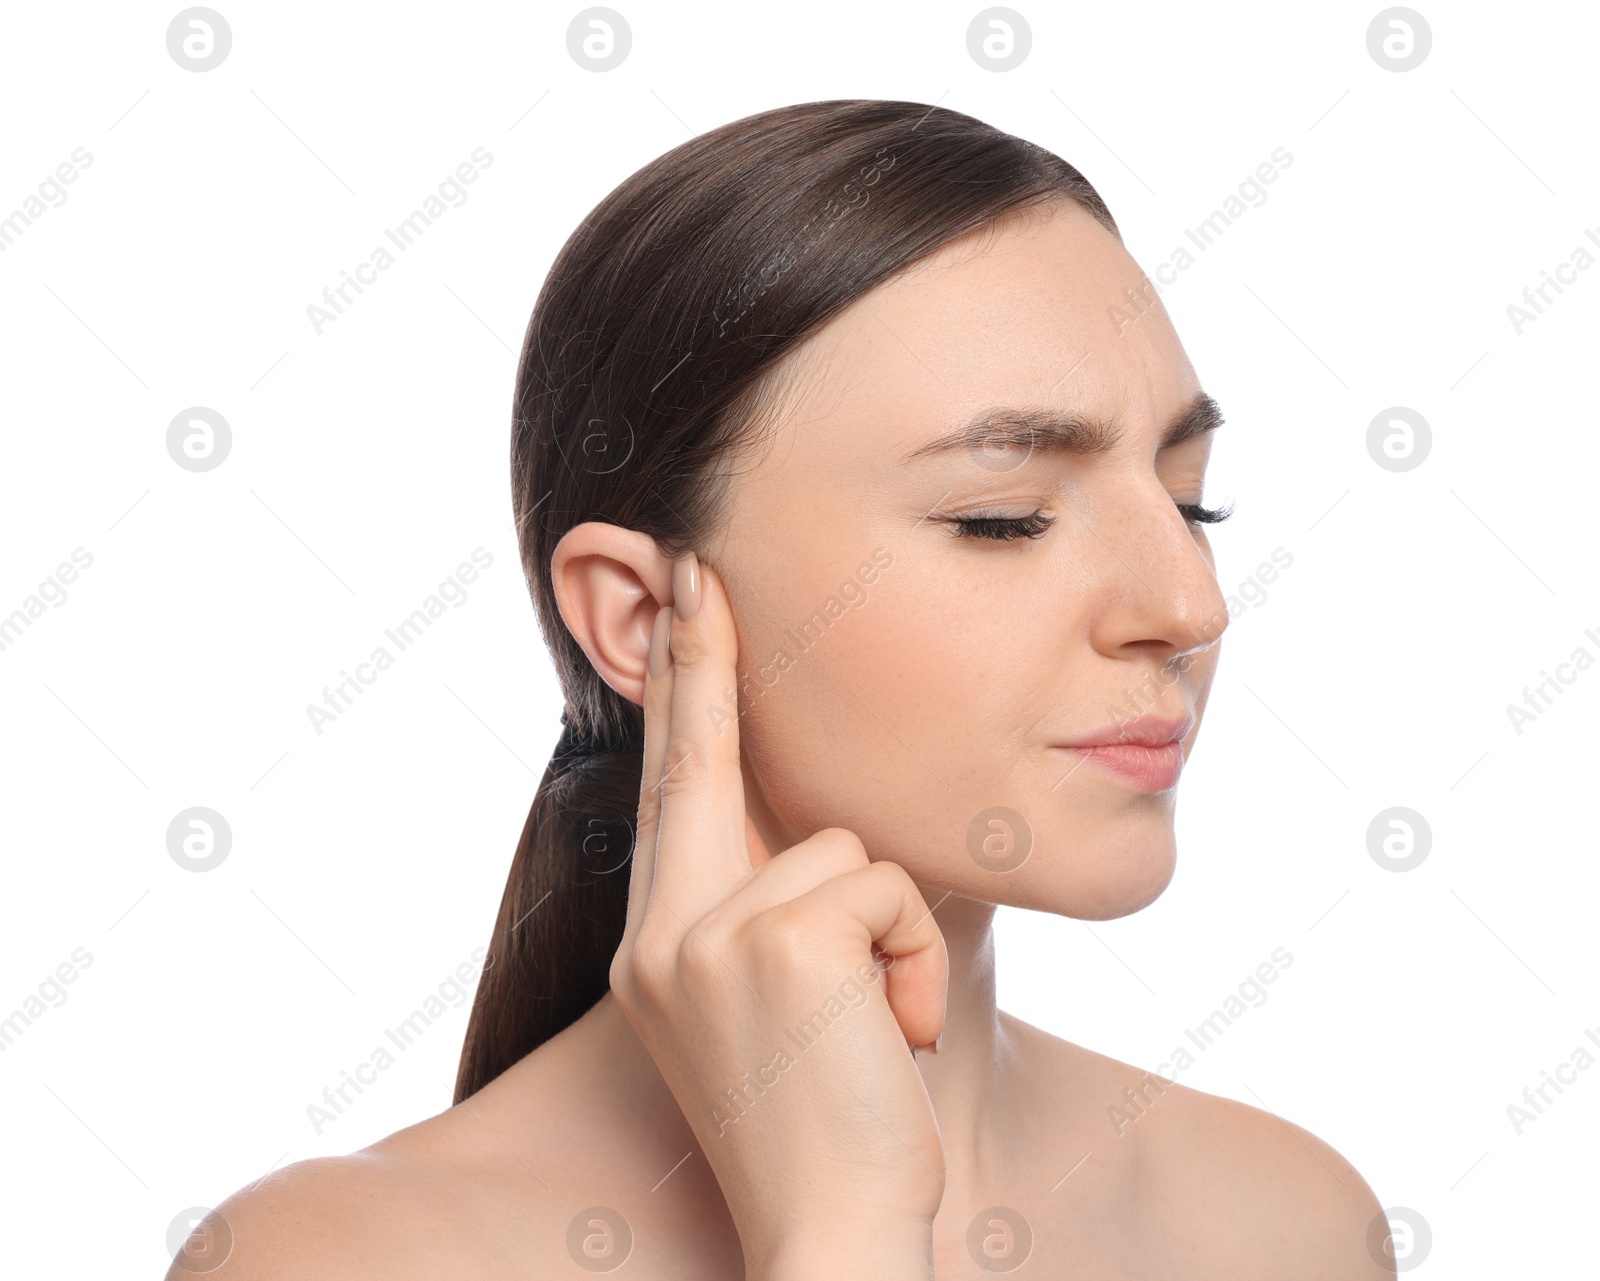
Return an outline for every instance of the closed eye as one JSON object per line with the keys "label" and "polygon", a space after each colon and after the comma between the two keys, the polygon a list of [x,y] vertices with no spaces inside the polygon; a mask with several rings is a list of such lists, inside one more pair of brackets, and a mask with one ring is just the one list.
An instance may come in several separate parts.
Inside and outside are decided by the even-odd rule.
{"label": "closed eye", "polygon": [[1216,509],[1208,508],[1198,504],[1190,504],[1178,503],[1177,508],[1187,521],[1192,524],[1201,524],[1218,523],[1227,519],[1234,513],[1231,507]]}
{"label": "closed eye", "polygon": [[1041,537],[1056,521],[1057,517],[1045,515],[1041,510],[1021,518],[978,516],[952,519],[944,522],[952,528],[952,536],[960,538],[976,538],[1000,541],[1008,541],[1020,538],[1035,539]]}
{"label": "closed eye", "polygon": [[[1020,518],[978,516],[952,519],[944,523],[950,526],[954,537],[983,539],[997,541],[1011,541],[1019,538],[1038,539],[1055,523],[1055,517],[1036,511],[1028,516]],[[1227,520],[1233,513],[1232,507],[1210,508],[1198,503],[1180,503],[1175,505],[1189,524],[1214,524]]]}

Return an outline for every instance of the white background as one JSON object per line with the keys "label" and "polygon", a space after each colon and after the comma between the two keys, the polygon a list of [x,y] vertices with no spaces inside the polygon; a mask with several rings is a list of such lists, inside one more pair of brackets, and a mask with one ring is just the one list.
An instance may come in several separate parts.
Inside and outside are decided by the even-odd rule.
{"label": "white background", "polygon": [[[1205,387],[1227,408],[1207,497],[1238,509],[1214,534],[1222,586],[1231,592],[1280,546],[1294,562],[1232,625],[1200,744],[1181,788],[1179,872],[1163,899],[1133,918],[1091,925],[1005,909],[998,924],[1002,1006],[1068,1039],[1153,1068],[1278,946],[1294,963],[1181,1079],[1295,1119],[1347,1155],[1387,1206],[1418,1211],[1434,1238],[1424,1278],[1590,1273],[1600,1064],[1517,1134],[1506,1110],[1600,1025],[1593,931],[1597,844],[1589,808],[1600,667],[1517,734],[1505,709],[1581,645],[1600,658],[1593,524],[1599,451],[1592,379],[1600,269],[1588,270],[1518,335],[1506,310],[1600,226],[1593,67],[1600,22],[1591,6],[1422,6],[1434,45],[1416,70],[1386,71],[1366,49],[1378,4],[1023,6],[1032,53],[1004,74],[977,66],[965,41],[978,4],[619,5],[633,32],[630,56],[599,75],[568,55],[566,29],[580,6],[220,4],[234,43],[216,70],[182,70],[164,42],[178,5],[12,6],[0,52],[0,218],[83,146],[93,162],[0,256],[0,615],[17,608],[79,546],[94,562],[0,657],[5,869],[0,1017],[81,947],[93,957],[66,992],[0,1054],[7,1274],[161,1275],[170,1221],[292,1160],[352,1151],[448,1105],[467,1006],[452,1009],[319,1136],[306,1111],[487,939],[513,846],[559,726],[560,697],[519,568],[508,493],[508,419],[516,351],[547,264],[585,213],[625,175],[695,133],[775,105],[846,96],[939,102],[1047,146],[1083,169],[1109,202],[1133,254],[1151,270],[1280,146],[1294,163],[1164,295]],[[305,711],[479,546],[494,558],[468,594],[320,736]],[[467,194],[320,336],[305,311],[479,146],[494,158]],[[191,474],[166,454],[167,424],[190,405],[216,409],[234,434],[223,466]],[[221,866],[196,875],[167,855],[167,824],[192,805],[223,813],[234,841]],[[1414,471],[1384,471],[1366,451],[1368,423],[1400,404],[1432,425],[1432,452]],[[1433,847],[1416,870],[1388,871],[1368,855],[1367,824],[1391,805],[1425,815]]]}

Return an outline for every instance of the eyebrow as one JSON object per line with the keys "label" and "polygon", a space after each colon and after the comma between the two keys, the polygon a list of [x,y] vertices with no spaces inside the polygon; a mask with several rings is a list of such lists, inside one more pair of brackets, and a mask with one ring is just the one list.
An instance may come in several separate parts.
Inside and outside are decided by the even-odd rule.
{"label": "eyebrow", "polygon": [[[901,460],[904,464],[955,451],[1000,447],[1020,447],[1032,453],[1085,455],[1109,451],[1121,438],[1121,428],[1114,420],[1050,407],[1001,407],[984,410],[964,425],[914,449]],[[1158,448],[1167,449],[1216,429],[1224,420],[1218,401],[1202,392],[1166,427]]]}

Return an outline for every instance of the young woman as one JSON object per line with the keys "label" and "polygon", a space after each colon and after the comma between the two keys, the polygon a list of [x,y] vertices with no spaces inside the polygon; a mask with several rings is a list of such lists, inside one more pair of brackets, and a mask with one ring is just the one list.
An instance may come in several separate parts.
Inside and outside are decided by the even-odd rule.
{"label": "young woman", "polygon": [[540,1278],[608,1272],[655,1279],[919,1278],[1010,1272],[1091,1278],[1369,1278],[1391,1274],[1380,1205],[1349,1162],[1302,1128],[1045,1034],[996,1009],[991,917],[1001,902],[1093,921],[1139,911],[1173,875],[1175,783],[1196,740],[1227,616],[1204,530],[1203,481],[1218,412],[1096,190],[1061,158],[955,111],[897,101],[827,101],[764,112],[689,141],[641,169],[596,207],[559,254],[536,304],[518,368],[511,455],[524,572],[566,694],[565,731],[518,844],[466,1038],[454,1106],[350,1156],[290,1165],[216,1210],[211,1239],[229,1238],[222,1278]]}

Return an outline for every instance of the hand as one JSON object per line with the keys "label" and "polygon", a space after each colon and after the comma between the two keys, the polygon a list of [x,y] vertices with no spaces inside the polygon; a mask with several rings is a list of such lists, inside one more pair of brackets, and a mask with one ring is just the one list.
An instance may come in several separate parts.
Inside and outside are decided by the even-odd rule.
{"label": "hand", "polygon": [[[751,1278],[801,1274],[825,1254],[829,1276],[931,1276],[931,1224],[943,1194],[944,1163],[934,1111],[908,1046],[934,1042],[943,1029],[948,965],[943,936],[910,876],[897,863],[870,861],[859,838],[842,828],[827,828],[773,857],[745,812],[737,711],[725,699],[736,684],[737,635],[725,590],[715,572],[688,559],[677,567],[677,607],[690,608],[692,573],[699,572],[699,603],[687,621],[661,608],[644,695],[645,739],[638,824],[624,937],[609,970],[612,993],[654,1060],[702,1146],[740,1233]],[[670,662],[658,671],[670,635]]]}

